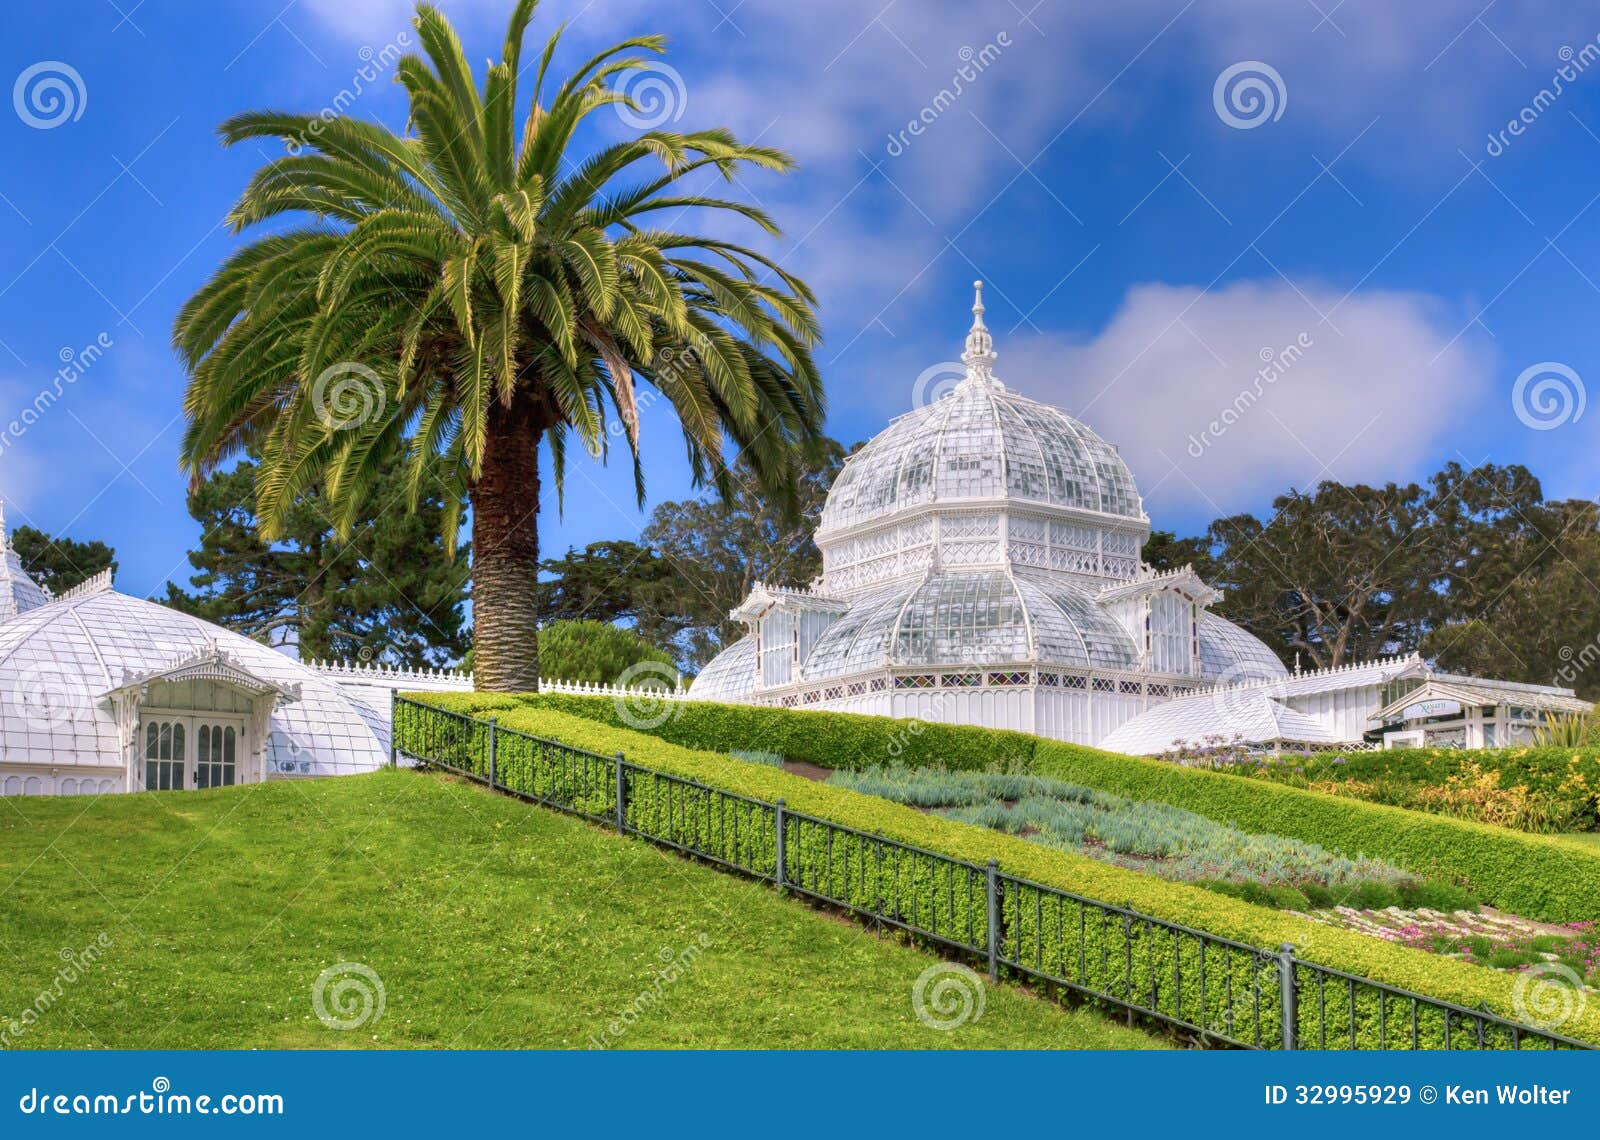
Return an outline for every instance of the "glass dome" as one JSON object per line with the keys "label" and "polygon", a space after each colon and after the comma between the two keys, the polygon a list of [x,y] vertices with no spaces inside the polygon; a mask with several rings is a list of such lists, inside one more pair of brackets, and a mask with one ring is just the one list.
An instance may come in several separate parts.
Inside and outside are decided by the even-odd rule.
{"label": "glass dome", "polygon": [[691,699],[736,702],[754,691],[755,683],[756,644],[754,636],[745,636],[718,653],[690,684],[689,693]]}
{"label": "glass dome", "polygon": [[1200,617],[1199,632],[1199,651],[1201,667],[1206,676],[1228,683],[1255,680],[1268,680],[1286,677],[1289,673],[1281,660],[1266,644],[1249,632],[1214,614],[1203,612]]}
{"label": "glass dome", "polygon": [[1134,477],[1115,449],[1086,426],[1057,409],[1009,392],[993,371],[997,356],[984,316],[980,281],[972,312],[974,319],[962,357],[967,374],[949,395],[898,419],[850,458],[836,478],[821,515],[818,539],[870,523],[891,522],[901,515],[943,503],[1002,499],[1130,520],[1148,527]]}
{"label": "glass dome", "polygon": [[1002,571],[936,571],[916,582],[890,588],[857,602],[846,615],[830,625],[806,659],[801,676],[808,682],[846,676],[890,666],[981,666],[1024,663],[1121,670],[1138,668],[1138,653],[1124,629],[1072,583],[1052,576]]}
{"label": "glass dome", "polygon": [[942,400],[898,419],[854,454],[837,477],[822,512],[819,537],[942,502],[1006,498],[1145,521],[1141,500],[1130,470],[1115,449],[1087,427],[1055,409],[1004,390],[996,380],[974,382],[970,377]]}

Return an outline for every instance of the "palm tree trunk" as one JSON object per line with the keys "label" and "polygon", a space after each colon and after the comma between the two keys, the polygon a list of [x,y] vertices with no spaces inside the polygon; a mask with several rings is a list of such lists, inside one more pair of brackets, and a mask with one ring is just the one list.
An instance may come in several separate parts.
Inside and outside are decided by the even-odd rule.
{"label": "palm tree trunk", "polygon": [[531,399],[520,393],[509,409],[495,400],[488,415],[483,473],[469,490],[472,510],[473,648],[475,688],[481,691],[532,691],[538,689],[537,604],[539,475],[539,445],[544,430]]}

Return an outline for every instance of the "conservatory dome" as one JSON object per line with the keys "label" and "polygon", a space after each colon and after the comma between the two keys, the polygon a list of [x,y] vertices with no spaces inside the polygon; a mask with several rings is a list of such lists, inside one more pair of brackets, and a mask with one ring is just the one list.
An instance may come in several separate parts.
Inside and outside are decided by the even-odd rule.
{"label": "conservatory dome", "polygon": [[1149,528],[1139,493],[1129,468],[1114,447],[1085,425],[1057,409],[1008,391],[992,370],[997,355],[984,322],[981,284],[963,357],[967,375],[948,395],[901,417],[852,456],[834,482],[821,515],[818,540],[867,525],[878,525],[933,506],[1000,500],[1067,509],[1091,522],[1104,515]]}
{"label": "conservatory dome", "polygon": [[843,710],[1017,728],[1091,744],[1154,705],[1220,680],[1281,676],[1285,669],[1267,645],[1208,610],[1221,595],[1187,567],[1157,572],[1139,557],[1151,529],[1135,480],[1115,447],[1062,411],[1010,392],[995,374],[995,351],[979,284],[962,359],[965,375],[949,395],[894,421],[847,460],[829,492],[816,533],[823,574],[805,590],[757,584],[732,614],[749,632],[714,658],[690,688],[692,698]]}
{"label": "conservatory dome", "polygon": [[803,680],[824,680],[888,666],[992,666],[1031,660],[1048,665],[1126,669],[1138,668],[1138,652],[1130,635],[1086,593],[1069,581],[1021,572],[991,571],[930,573],[911,586],[900,586],[858,601],[846,616],[831,624],[807,656],[802,669]]}

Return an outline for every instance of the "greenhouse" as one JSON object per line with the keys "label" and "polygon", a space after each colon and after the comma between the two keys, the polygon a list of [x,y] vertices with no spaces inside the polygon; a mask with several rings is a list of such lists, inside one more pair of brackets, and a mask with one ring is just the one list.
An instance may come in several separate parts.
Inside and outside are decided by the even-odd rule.
{"label": "greenhouse", "polygon": [[471,676],[423,671],[314,667],[200,618],[114,590],[109,570],[56,597],[28,576],[0,521],[0,795],[63,795],[201,788],[370,771],[388,762],[390,691],[397,689],[470,689]]}
{"label": "greenhouse", "polygon": [[[802,591],[757,584],[733,614],[749,631],[706,666],[689,691],[697,699],[837,710],[1016,729],[1065,740],[1151,753],[1212,735],[1256,744],[1328,747],[1380,738],[1387,683],[1427,669],[1412,658],[1293,676],[1263,642],[1210,610],[1222,595],[1187,567],[1156,572],[1139,557],[1151,529],[1135,479],[1116,447],[1064,412],[1011,392],[996,374],[997,355],[978,284],[963,357],[965,376],[947,396],[897,419],[849,458],[828,495],[815,536],[823,561],[822,576]],[[1584,707],[1568,690],[1534,687],[1552,708]]]}

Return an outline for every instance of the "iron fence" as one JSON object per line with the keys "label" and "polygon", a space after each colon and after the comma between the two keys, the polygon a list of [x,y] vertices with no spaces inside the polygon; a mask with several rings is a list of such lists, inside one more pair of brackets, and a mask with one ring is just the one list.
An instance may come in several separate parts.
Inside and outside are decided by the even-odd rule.
{"label": "iron fence", "polygon": [[449,770],[528,801],[549,806],[874,920],[987,963],[991,979],[1007,970],[1190,1033],[1207,1043],[1255,1049],[1588,1049],[1596,1047],[1558,1033],[1297,958],[1291,945],[1268,950],[1004,873],[993,859],[983,866],[813,816],[685,778],[500,726],[397,696],[392,706],[394,751],[428,766]]}

